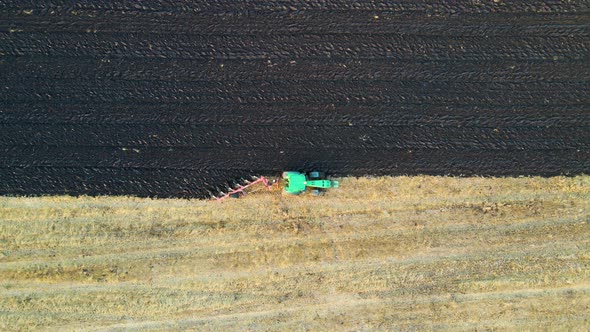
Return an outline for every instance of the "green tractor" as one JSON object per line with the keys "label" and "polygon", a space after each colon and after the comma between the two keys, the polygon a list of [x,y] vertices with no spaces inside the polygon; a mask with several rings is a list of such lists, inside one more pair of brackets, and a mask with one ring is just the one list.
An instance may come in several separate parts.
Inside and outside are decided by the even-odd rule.
{"label": "green tractor", "polygon": [[307,187],[312,188],[312,194],[317,195],[322,195],[324,190],[331,188],[337,188],[339,184],[338,181],[327,180],[324,173],[316,171],[308,172],[307,174],[294,171],[285,171],[281,174],[285,182],[285,191],[290,194],[300,194],[306,191]]}

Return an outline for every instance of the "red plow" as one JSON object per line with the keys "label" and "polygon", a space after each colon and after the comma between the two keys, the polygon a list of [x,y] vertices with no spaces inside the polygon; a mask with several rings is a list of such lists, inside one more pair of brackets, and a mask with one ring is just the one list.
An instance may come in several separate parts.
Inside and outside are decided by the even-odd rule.
{"label": "red plow", "polygon": [[261,183],[269,190],[271,190],[272,186],[275,182],[274,180],[270,180],[262,176],[257,178],[253,181],[248,181],[248,183],[230,191],[227,193],[223,193],[223,196],[218,197],[215,199],[219,202],[229,197],[234,197],[236,198],[247,193],[244,190],[256,184]]}

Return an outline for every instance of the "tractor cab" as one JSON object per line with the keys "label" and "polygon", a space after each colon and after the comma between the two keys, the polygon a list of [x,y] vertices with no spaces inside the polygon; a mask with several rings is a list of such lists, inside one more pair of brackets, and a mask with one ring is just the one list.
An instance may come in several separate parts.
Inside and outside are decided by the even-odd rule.
{"label": "tractor cab", "polygon": [[285,192],[293,194],[298,194],[306,190],[306,182],[307,180],[304,174],[297,172],[288,171],[290,172],[283,172],[282,176],[285,181]]}

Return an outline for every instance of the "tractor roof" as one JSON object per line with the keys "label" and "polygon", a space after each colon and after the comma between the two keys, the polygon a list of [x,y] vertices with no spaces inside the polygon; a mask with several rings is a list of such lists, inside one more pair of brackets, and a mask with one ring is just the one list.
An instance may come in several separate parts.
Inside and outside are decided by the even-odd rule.
{"label": "tractor roof", "polygon": [[304,174],[297,172],[288,171],[283,173],[283,177],[286,181],[286,185],[285,189],[287,192],[296,194],[306,190],[306,178]]}

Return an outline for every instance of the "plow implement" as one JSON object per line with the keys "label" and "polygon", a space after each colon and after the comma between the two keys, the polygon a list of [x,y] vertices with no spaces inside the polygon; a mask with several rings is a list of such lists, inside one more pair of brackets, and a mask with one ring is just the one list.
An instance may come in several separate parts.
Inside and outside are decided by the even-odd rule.
{"label": "plow implement", "polygon": [[263,176],[257,178],[253,181],[247,181],[247,183],[238,187],[238,188],[232,190],[227,193],[221,193],[224,195],[215,198],[219,202],[229,197],[234,197],[236,198],[246,193],[244,190],[256,184],[261,183],[270,191],[274,182],[268,179]]}

